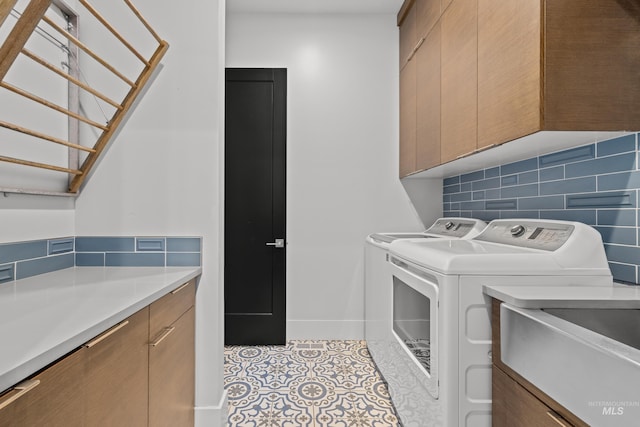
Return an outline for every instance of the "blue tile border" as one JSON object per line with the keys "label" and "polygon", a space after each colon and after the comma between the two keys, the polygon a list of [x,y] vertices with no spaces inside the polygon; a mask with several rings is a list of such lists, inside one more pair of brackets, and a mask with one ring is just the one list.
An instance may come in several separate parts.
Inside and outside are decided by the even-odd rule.
{"label": "blue tile border", "polygon": [[[578,221],[595,227],[602,235],[614,279],[640,285],[640,209],[638,205],[640,194],[640,148],[638,144],[640,132],[605,141],[601,141],[557,152],[446,178],[443,183],[446,199],[443,204],[444,217],[461,216],[470,216],[489,221],[493,219],[519,217]],[[471,183],[471,191],[465,186],[461,192],[464,183]]]}
{"label": "blue tile border", "polygon": [[74,237],[69,238],[49,240],[48,243],[48,255],[52,255],[70,252],[74,252]]}
{"label": "blue tile border", "polygon": [[165,267],[165,257],[164,253],[134,253],[112,252],[105,253],[105,266],[109,267],[112,266],[139,267],[143,266],[146,267]]}
{"label": "blue tile border", "polygon": [[136,240],[136,252],[147,251],[161,252],[165,251],[165,246],[166,238],[142,238],[138,237]]}
{"label": "blue tile border", "polygon": [[0,244],[0,285],[12,281],[71,267],[93,267],[116,266],[138,267],[149,266],[165,267],[180,266],[201,266],[202,238],[193,236],[160,236],[156,237],[136,236],[74,236],[66,237]]}
{"label": "blue tile border", "polygon": [[15,265],[13,264],[5,264],[0,266],[0,283],[3,283],[9,281],[13,281],[15,277]]}
{"label": "blue tile border", "polygon": [[76,252],[133,252],[135,249],[135,237],[114,237],[92,236],[81,237],[76,237]]}

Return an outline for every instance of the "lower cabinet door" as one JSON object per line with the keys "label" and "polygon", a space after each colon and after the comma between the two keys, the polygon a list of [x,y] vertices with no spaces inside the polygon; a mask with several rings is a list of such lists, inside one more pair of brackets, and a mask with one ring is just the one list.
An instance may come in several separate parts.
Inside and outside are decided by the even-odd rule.
{"label": "lower cabinet door", "polygon": [[573,427],[571,424],[538,399],[532,394],[494,365],[493,370],[493,392],[492,415],[493,419],[492,423],[493,427]]}
{"label": "lower cabinet door", "polygon": [[79,349],[39,373],[20,383],[0,397],[0,426],[5,427],[45,426],[52,427],[75,427],[84,425],[85,409],[85,391],[83,379],[85,356],[85,349]]}
{"label": "lower cabinet door", "polygon": [[192,307],[170,326],[164,327],[152,336],[149,346],[149,426],[193,427],[194,423],[195,363],[195,308]]}
{"label": "lower cabinet door", "polygon": [[149,309],[146,307],[94,339],[85,345],[87,356],[86,382],[87,392],[87,426],[146,426],[148,422],[148,345]]}

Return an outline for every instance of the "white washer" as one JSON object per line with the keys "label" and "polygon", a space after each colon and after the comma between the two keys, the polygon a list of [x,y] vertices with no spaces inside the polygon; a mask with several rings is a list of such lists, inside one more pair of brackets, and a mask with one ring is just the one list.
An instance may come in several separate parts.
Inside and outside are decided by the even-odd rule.
{"label": "white washer", "polygon": [[374,359],[386,381],[399,417],[405,427],[449,426],[491,427],[491,347],[490,300],[482,291],[483,285],[578,285],[612,286],[613,282],[600,235],[596,230],[581,223],[546,220],[493,220],[481,234],[472,239],[439,241],[397,240],[389,245],[389,276],[387,297],[392,308],[391,330],[375,344]]}
{"label": "white washer", "polygon": [[[401,239],[433,240],[471,238],[478,235],[486,226],[485,221],[469,218],[440,218],[426,231],[418,233],[376,233],[367,237],[365,247],[365,337],[370,352],[375,362],[381,366],[389,366],[385,361],[389,356],[389,340],[394,339],[391,332],[392,322],[392,290],[389,284],[391,278],[388,263],[388,249],[392,242]],[[409,377],[403,384],[408,384],[414,377]],[[396,374],[393,378],[397,378]]]}
{"label": "white washer", "polygon": [[366,238],[365,250],[365,338],[368,343],[369,349],[375,359],[377,344],[380,340],[388,340],[391,321],[391,308],[390,304],[391,292],[389,287],[388,252],[389,247],[392,242],[401,239],[414,239],[423,240],[471,238],[477,236],[486,226],[485,222],[477,219],[467,218],[441,218],[436,220],[431,227],[423,232],[415,233],[373,233]]}

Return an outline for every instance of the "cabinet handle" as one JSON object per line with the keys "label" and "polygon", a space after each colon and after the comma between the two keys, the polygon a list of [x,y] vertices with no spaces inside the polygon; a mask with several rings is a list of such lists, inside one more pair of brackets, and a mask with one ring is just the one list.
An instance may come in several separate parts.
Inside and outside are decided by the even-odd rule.
{"label": "cabinet handle", "polygon": [[184,284],[176,289],[175,288],[172,292],[171,290],[171,294],[175,295],[176,294],[187,287],[192,283],[190,282],[188,282]]}
{"label": "cabinet handle", "polygon": [[560,426],[565,427],[569,427],[568,425],[564,423],[562,419],[554,413],[548,410],[547,415]]}
{"label": "cabinet handle", "polygon": [[94,339],[85,345],[86,348],[90,348],[94,346],[115,333],[116,332],[124,327],[129,324],[129,320],[126,320]]}
{"label": "cabinet handle", "polygon": [[150,346],[155,347],[158,345],[168,336],[175,330],[175,327],[167,327],[163,329],[165,330],[164,331],[154,342],[150,343]]}
{"label": "cabinet handle", "polygon": [[407,61],[408,62],[412,60],[418,50],[424,42],[425,40],[425,38],[421,38],[413,49],[410,55],[408,56]]}
{"label": "cabinet handle", "polygon": [[456,160],[459,159],[485,151],[500,145],[501,144],[491,144],[491,145],[480,148],[461,155],[456,157]]}
{"label": "cabinet handle", "polygon": [[18,392],[10,396],[5,400],[0,402],[0,410],[1,410],[8,406],[12,403],[17,400],[22,396],[26,394],[40,384],[40,380],[27,380],[13,387],[13,391],[14,390]]}

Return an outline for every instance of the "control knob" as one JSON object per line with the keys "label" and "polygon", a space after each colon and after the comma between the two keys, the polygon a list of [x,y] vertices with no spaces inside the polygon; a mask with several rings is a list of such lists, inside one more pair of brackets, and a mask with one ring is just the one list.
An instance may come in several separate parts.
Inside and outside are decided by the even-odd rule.
{"label": "control knob", "polygon": [[445,229],[448,230],[450,230],[455,224],[453,222],[449,221],[445,224]]}
{"label": "control knob", "polygon": [[523,235],[525,233],[526,229],[523,225],[514,225],[510,230],[511,235],[514,237],[519,237]]}

